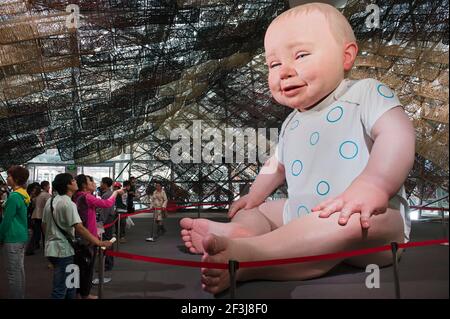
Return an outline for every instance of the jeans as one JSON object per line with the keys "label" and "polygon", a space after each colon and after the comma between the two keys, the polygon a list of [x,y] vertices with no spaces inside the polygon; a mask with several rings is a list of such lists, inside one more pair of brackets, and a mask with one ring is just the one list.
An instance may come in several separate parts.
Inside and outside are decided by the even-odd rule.
{"label": "jeans", "polygon": [[6,268],[9,285],[9,298],[14,299],[24,299],[25,295],[25,280],[24,259],[24,255],[26,243],[5,243],[3,248],[6,264]]}
{"label": "jeans", "polygon": [[40,248],[40,244],[41,238],[42,236],[43,247],[45,242],[44,235],[42,231],[42,226],[41,228],[42,220],[40,219],[32,219],[31,222],[32,235],[31,236],[28,244],[26,250],[26,255],[30,255],[34,254],[34,250]]}
{"label": "jeans", "polygon": [[74,299],[76,294],[76,288],[68,288],[66,284],[66,279],[71,273],[66,271],[66,267],[71,264],[74,264],[74,259],[73,255],[68,257],[48,257],[48,260],[52,263],[54,267],[53,280],[53,287],[51,295],[51,299]]}
{"label": "jeans", "polygon": [[42,236],[42,240],[43,244],[45,242],[43,230],[42,232],[42,219],[32,219],[33,232],[32,243],[32,248],[35,249],[36,249],[41,246],[40,245],[41,238]]}
{"label": "jeans", "polygon": [[[105,256],[105,271],[111,271],[113,267],[114,263],[114,257],[110,256]],[[108,227],[110,228],[106,228],[102,238],[102,240],[109,240],[113,238],[113,227]],[[106,219],[104,223],[107,224],[109,224],[113,222],[115,218],[116,217],[112,214],[110,214]]]}
{"label": "jeans", "polygon": [[97,253],[97,247],[87,247],[75,253],[75,262],[78,266],[80,271],[80,287],[77,291],[82,297],[86,297],[90,295],[90,292],[92,287],[92,283],[94,272],[95,260]]}

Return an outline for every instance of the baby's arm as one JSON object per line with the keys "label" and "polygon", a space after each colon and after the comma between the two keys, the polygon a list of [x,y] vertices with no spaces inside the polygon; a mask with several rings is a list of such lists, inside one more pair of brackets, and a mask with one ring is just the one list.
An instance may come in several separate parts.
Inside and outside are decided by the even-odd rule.
{"label": "baby's arm", "polygon": [[285,179],[285,173],[284,166],[277,160],[276,156],[272,156],[265,164],[256,178],[255,181],[251,187],[249,194],[242,197],[237,201],[231,205],[228,215],[231,219],[240,209],[250,209],[259,205],[278,187],[284,183]]}
{"label": "baby's arm", "polygon": [[326,201],[315,207],[313,211],[320,212],[320,217],[327,217],[336,212],[341,212],[339,223],[344,226],[352,214],[361,213],[361,224],[363,228],[369,228],[369,219],[372,214],[380,214],[386,211],[389,199],[395,195],[401,187],[414,163],[415,155],[415,132],[411,122],[401,107],[395,107],[384,114],[377,120],[372,130],[372,135],[374,143],[367,166],[360,175],[356,178],[345,192],[337,197]]}

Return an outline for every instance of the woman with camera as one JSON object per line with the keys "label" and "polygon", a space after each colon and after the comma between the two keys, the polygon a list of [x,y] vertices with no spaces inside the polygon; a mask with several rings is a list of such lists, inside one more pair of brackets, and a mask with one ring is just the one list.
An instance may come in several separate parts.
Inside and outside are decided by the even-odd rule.
{"label": "woman with camera", "polygon": [[[73,201],[75,202],[80,217],[84,225],[92,235],[98,238],[96,215],[96,208],[109,208],[114,205],[117,195],[122,195],[124,191],[122,190],[115,190],[111,196],[107,199],[101,199],[96,197],[92,194],[96,189],[96,184],[92,177],[80,173],[76,178],[78,190],[73,197]],[[80,287],[78,291],[82,299],[97,299],[97,296],[91,295],[90,291],[92,287],[92,283],[96,253],[96,247],[92,247],[89,243],[85,243],[83,240],[78,243],[79,248],[75,253],[75,263],[79,266],[80,272]]]}

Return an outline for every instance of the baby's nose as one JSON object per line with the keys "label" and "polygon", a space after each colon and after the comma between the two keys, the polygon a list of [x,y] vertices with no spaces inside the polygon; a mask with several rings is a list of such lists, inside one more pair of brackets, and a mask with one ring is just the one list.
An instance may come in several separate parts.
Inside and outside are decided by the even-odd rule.
{"label": "baby's nose", "polygon": [[281,67],[280,73],[280,77],[281,79],[285,79],[290,78],[296,75],[297,74],[296,70],[292,66],[287,64],[283,64]]}

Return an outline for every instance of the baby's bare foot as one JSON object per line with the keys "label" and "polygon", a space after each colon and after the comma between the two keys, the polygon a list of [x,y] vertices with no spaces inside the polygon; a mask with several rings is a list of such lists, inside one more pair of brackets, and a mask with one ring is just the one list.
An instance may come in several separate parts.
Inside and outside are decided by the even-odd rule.
{"label": "baby's bare foot", "polygon": [[191,253],[198,254],[204,253],[204,249],[202,243],[203,239],[209,234],[213,234],[230,238],[250,237],[254,234],[249,230],[236,223],[231,222],[229,223],[223,223],[211,221],[206,219],[201,219],[184,218],[180,221],[180,225],[182,228],[181,235],[186,247],[188,248]]}
{"label": "baby's bare foot", "polygon": [[[212,233],[204,238],[203,243],[203,248],[205,252],[202,258],[202,262],[219,263],[228,263],[228,262],[232,255],[231,241],[229,238],[217,236]],[[214,294],[221,292],[229,287],[229,274],[228,270],[223,269],[201,268],[201,276],[202,288],[207,292]]]}

